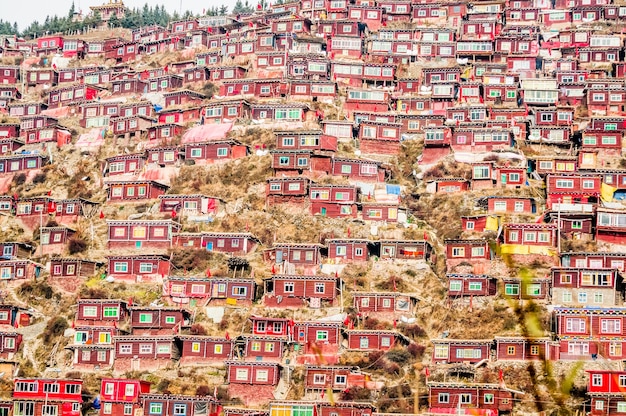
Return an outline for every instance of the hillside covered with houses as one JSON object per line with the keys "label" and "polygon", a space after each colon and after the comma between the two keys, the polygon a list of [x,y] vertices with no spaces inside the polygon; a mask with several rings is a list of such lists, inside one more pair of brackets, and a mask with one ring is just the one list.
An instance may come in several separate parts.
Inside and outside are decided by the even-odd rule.
{"label": "hillside covered with houses", "polygon": [[222,10],[160,24],[137,25],[138,13],[119,0],[106,0],[86,14],[69,12],[75,29],[33,37],[0,34],[0,416],[149,415],[202,416],[262,416],[517,415],[626,415],[626,159],[623,155],[626,121],[625,4],[618,0],[315,0],[237,5],[233,14]]}

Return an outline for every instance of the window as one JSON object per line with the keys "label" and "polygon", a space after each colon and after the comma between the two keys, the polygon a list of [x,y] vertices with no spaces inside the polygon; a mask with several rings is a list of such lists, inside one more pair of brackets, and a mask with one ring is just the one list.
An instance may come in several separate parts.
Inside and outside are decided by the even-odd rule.
{"label": "window", "polygon": [[159,416],[162,412],[163,404],[161,403],[160,403],[153,402],[149,403],[149,414],[159,414]]}
{"label": "window", "polygon": [[601,332],[607,334],[621,334],[621,319],[601,319]]}
{"label": "window", "polygon": [[539,346],[535,345],[531,345],[530,350],[530,355],[534,355],[533,356],[539,355]]}
{"label": "window", "polygon": [[142,354],[151,354],[153,351],[153,345],[151,344],[140,344],[139,348],[139,352]]}
{"label": "window", "polygon": [[452,257],[464,257],[465,255],[465,248],[463,247],[453,247],[452,250]]}
{"label": "window", "polygon": [[187,415],[187,404],[181,403],[175,403],[173,409],[173,414],[176,416],[183,416]]}
{"label": "window", "polygon": [[490,179],[490,171],[489,167],[485,166],[475,166],[473,170],[474,178],[475,179]]}
{"label": "window", "polygon": [[507,355],[515,355],[515,350],[516,350],[515,346],[508,346],[507,349]]}
{"label": "window", "polygon": [[117,273],[126,273],[128,270],[128,263],[126,262],[114,262],[114,272]]}
{"label": "window", "polygon": [[472,291],[481,291],[482,289],[482,282],[470,282],[469,285],[469,290]]}
{"label": "window", "polygon": [[519,284],[505,284],[505,294],[508,296],[518,296],[519,294]]}
{"label": "window", "polygon": [[507,208],[507,205],[506,201],[494,201],[494,212],[506,212]]}
{"label": "window", "polygon": [[541,285],[539,284],[529,284],[526,291],[528,296],[537,296],[541,295]]}
{"label": "window", "polygon": [[287,293],[293,293],[294,291],[294,282],[285,282],[284,285],[284,292]]}
{"label": "window", "polygon": [[325,293],[325,284],[323,283],[315,283],[314,292],[316,294],[321,294]]}
{"label": "window", "polygon": [[127,384],[125,387],[125,396],[129,397],[134,395],[134,385],[132,384]]}
{"label": "window", "polygon": [[141,313],[139,316],[139,322],[142,323],[152,323],[153,319],[153,315],[150,313]]}
{"label": "window", "polygon": [[493,404],[494,402],[494,394],[490,393],[485,393],[484,396],[484,403],[487,404]]}
{"label": "window", "polygon": [[585,333],[586,329],[586,320],[583,318],[566,318],[566,330],[567,332],[576,333]]}
{"label": "window", "polygon": [[41,409],[42,409],[41,414],[43,416],[57,416],[58,414],[58,406],[56,405],[43,405]]}
{"label": "window", "polygon": [[104,307],[103,312],[104,317],[115,318],[117,318],[119,315],[119,311],[118,307]]}
{"label": "window", "polygon": [[449,282],[449,290],[452,291],[457,292],[462,290],[463,285],[462,281],[458,280],[453,280]]}
{"label": "window", "polygon": [[238,368],[237,370],[236,368],[235,380],[242,381],[248,380],[248,369],[243,368]]}
{"label": "window", "polygon": [[441,403],[449,403],[449,393],[439,393],[438,396],[438,402]]}
{"label": "window", "polygon": [[43,392],[46,393],[58,393],[59,391],[59,384],[57,383],[44,383],[43,388]]}
{"label": "window", "polygon": [[464,394],[460,394],[460,400],[461,404],[469,404],[472,402],[471,398],[471,394],[463,393]]}
{"label": "window", "polygon": [[472,250],[472,257],[484,257],[485,255],[485,248],[483,247],[473,247]]}

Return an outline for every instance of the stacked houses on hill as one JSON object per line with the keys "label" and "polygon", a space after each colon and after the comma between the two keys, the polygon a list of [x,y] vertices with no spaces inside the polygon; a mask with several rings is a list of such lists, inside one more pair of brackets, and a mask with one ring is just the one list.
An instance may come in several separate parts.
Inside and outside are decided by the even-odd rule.
{"label": "stacked houses on hill", "polygon": [[[279,396],[296,366],[304,369],[306,391],[344,391],[352,386],[379,387],[367,373],[338,365],[340,353],[408,349],[412,343],[397,322],[413,322],[420,294],[388,290],[351,290],[340,276],[342,266],[377,261],[421,266],[445,256],[447,297],[451,306],[475,308],[496,298],[549,307],[552,327],[532,336],[488,334],[482,339],[433,338],[432,367],[443,371],[453,365],[545,360],[624,360],[624,268],[626,239],[626,169],[621,158],[626,128],[626,71],[623,21],[626,9],[620,2],[543,0],[455,2],[304,0],[260,6],[255,12],[236,16],[206,16],[134,29],[131,37],[97,39],[51,34],[30,41],[16,38],[0,48],[2,56],[22,55],[32,66],[0,65],[0,107],[11,118],[0,124],[0,214],[37,233],[33,242],[1,242],[0,278],[11,285],[39,278],[46,268],[53,282],[75,290],[85,278],[99,274],[108,281],[159,285],[166,305],[138,305],[118,299],[79,299],[69,346],[73,367],[80,370],[148,371],[200,364],[224,366],[230,395],[268,402]],[[371,226],[371,236],[353,235],[348,228],[318,241],[262,241],[247,230],[218,231],[211,225],[229,205],[220,195],[180,194],[171,184],[181,166],[221,165],[254,156],[266,159],[272,175],[264,179],[266,209],[291,207],[322,219],[352,221]],[[100,161],[104,200],[13,194],[11,183],[36,182],[48,164],[60,163],[54,156],[57,148],[75,148],[87,155],[99,155],[105,139],[128,147]],[[414,228],[412,214],[399,175],[415,179],[427,194],[466,195],[476,206],[459,221],[463,232],[444,241],[442,253],[438,239],[383,235],[377,227]],[[136,380],[102,379],[101,414],[219,415],[218,398],[152,394],[147,383]],[[430,412],[509,413],[519,392],[499,384],[428,381]],[[83,402],[80,380],[15,379],[13,414],[78,414]],[[174,267],[173,249],[202,250],[233,256],[260,255],[273,272],[263,280],[251,276],[189,275]],[[251,316],[240,334],[213,336],[190,333],[196,307],[248,307],[261,303],[269,313]],[[621,372],[589,370],[592,414],[626,413]],[[271,401],[269,415],[371,415],[375,408],[366,402]],[[69,254],[69,247],[97,220],[106,228],[106,257],[90,259]],[[350,296],[355,314],[315,320],[277,318],[272,310],[342,308]],[[106,219],[99,203],[156,207],[147,215]],[[422,150],[417,162],[425,172],[395,169],[392,160],[418,144]],[[271,131],[271,140],[254,145],[237,139],[238,129],[248,124]],[[185,59],[160,67],[147,67],[139,61],[162,52],[176,52]],[[91,7],[106,22],[127,10],[120,0]],[[0,333],[7,359],[19,351],[21,338],[9,329]],[[16,305],[0,310],[1,324],[25,324]],[[527,275],[500,273],[501,260],[531,268]],[[388,329],[365,329],[362,321],[367,314],[390,324]],[[57,54],[77,61],[78,65],[58,65],[45,57]],[[80,138],[72,137],[68,117],[80,125]],[[85,58],[106,60],[109,65],[80,65]],[[251,416],[248,410],[231,408],[224,413]],[[461,168],[448,175],[445,166],[452,160]]]}

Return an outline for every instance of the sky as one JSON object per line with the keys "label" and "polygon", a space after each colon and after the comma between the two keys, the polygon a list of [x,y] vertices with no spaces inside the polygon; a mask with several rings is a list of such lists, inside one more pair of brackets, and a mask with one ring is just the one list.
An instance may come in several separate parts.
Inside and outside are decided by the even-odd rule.
{"label": "sky", "polygon": [[[66,15],[71,7],[72,0],[18,0],[15,2],[12,1],[10,7],[3,7],[1,19],[10,22],[17,22],[20,30],[22,30],[35,20],[41,23],[45,20],[46,16],[60,15]],[[194,13],[201,13],[203,9],[226,4],[231,8],[234,4],[234,0],[160,0],[156,1],[138,0],[124,0],[124,4],[130,8],[142,7],[147,3],[151,6],[160,5],[164,5],[168,12],[179,11],[182,3],[182,11],[190,10]],[[100,5],[110,0],[74,0],[76,10],[82,10],[84,15],[90,11],[89,6]],[[2,0],[4,3],[10,0]]]}

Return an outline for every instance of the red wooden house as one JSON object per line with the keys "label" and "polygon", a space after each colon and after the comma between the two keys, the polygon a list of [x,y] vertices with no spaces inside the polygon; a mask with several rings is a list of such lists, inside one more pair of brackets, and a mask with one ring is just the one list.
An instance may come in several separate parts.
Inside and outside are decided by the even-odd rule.
{"label": "red wooden house", "polygon": [[484,265],[490,262],[492,258],[492,253],[487,240],[485,239],[456,239],[454,240],[445,240],[444,242],[446,249],[446,264],[449,270],[451,270],[461,264],[480,265]]}
{"label": "red wooden house", "polygon": [[309,195],[311,211],[312,216],[318,214],[322,216],[327,216],[331,218],[357,217],[357,211],[358,189],[356,186],[344,185],[323,185],[311,184],[309,188]]}
{"label": "red wooden house", "polygon": [[[155,77],[149,78],[145,81],[147,81],[147,92],[152,93],[172,91],[172,90],[182,88],[183,84],[183,79],[181,76],[173,74],[164,74],[166,75]],[[170,102],[166,100],[166,105],[171,105]]]}
{"label": "red wooden house", "polygon": [[270,153],[272,159],[271,166],[273,168],[276,175],[281,174],[284,176],[289,175],[293,176],[298,175],[302,175],[304,172],[312,170],[311,161],[313,152],[309,150],[271,150]]}
{"label": "red wooden house", "polygon": [[179,161],[179,149],[177,145],[172,145],[170,146],[163,146],[151,147],[146,149],[146,159],[147,163],[152,163],[157,165],[161,167],[176,165]]}
{"label": "red wooden house", "polygon": [[7,360],[13,360],[20,348],[22,343],[22,334],[12,331],[0,331],[0,358]]}
{"label": "red wooden house", "polygon": [[123,63],[131,61],[134,61],[139,54],[139,43],[134,41],[128,41],[124,42],[108,45],[104,52],[106,59],[114,59],[118,63]]}
{"label": "red wooden house", "polygon": [[49,68],[44,68],[38,69],[33,68],[25,70],[25,82],[28,87],[43,87],[47,86],[50,87],[58,85],[58,73],[55,69]]}
{"label": "red wooden house", "polygon": [[494,338],[495,346],[496,361],[516,361],[553,360],[558,359],[558,343],[556,344],[548,337],[502,337],[498,336]]}
{"label": "red wooden house", "polygon": [[151,180],[109,180],[105,182],[107,189],[107,202],[119,202],[142,201],[155,199],[166,193],[170,186]]}
{"label": "red wooden house", "polygon": [[509,223],[503,225],[502,240],[503,244],[519,245],[522,244],[526,246],[556,247],[557,228],[556,224],[522,223]]}
{"label": "red wooden house", "polygon": [[77,301],[78,309],[75,324],[78,326],[82,325],[115,326],[126,319],[128,315],[127,302],[114,299],[80,299]]}
{"label": "red wooden house", "polygon": [[485,231],[487,225],[488,217],[485,215],[478,215],[476,216],[461,216],[461,227],[464,232],[481,233]]}
{"label": "red wooden house", "polygon": [[174,339],[181,354],[180,359],[180,365],[192,365],[218,363],[222,363],[231,358],[233,353],[234,341],[226,338],[192,335],[179,335]]}
{"label": "red wooden house", "polygon": [[41,114],[42,112],[47,109],[48,105],[42,102],[15,102],[8,105],[9,115],[13,117],[32,116]]}
{"label": "red wooden house", "polygon": [[331,173],[334,175],[347,177],[348,179],[360,181],[367,181],[384,182],[387,175],[387,171],[381,162],[367,159],[354,159],[333,157],[332,162]]}
{"label": "red wooden house", "polygon": [[369,258],[369,249],[370,241],[365,239],[345,238],[335,238],[331,239],[327,239],[326,242],[328,249],[327,256],[334,262],[350,263],[359,262],[366,262]]}
{"label": "red wooden house", "polygon": [[169,334],[191,326],[191,312],[177,307],[130,306],[129,311],[131,332],[135,335],[154,335]]}
{"label": "red wooden house", "polygon": [[239,278],[217,277],[206,278],[202,277],[191,277],[169,276],[163,286],[163,294],[170,297],[173,302],[178,303],[195,303],[197,299],[206,299],[207,304],[236,304],[249,305],[256,299],[256,284],[254,279]]}
{"label": "red wooden house", "polygon": [[422,240],[394,240],[380,239],[379,251],[374,249],[374,254],[379,255],[380,258],[385,259],[421,260],[430,261],[433,253],[432,245],[428,241]]}
{"label": "red wooden house", "polygon": [[53,257],[50,261],[49,274],[53,278],[90,277],[94,275],[97,269],[103,263],[86,259],[74,258]]}
{"label": "red wooden house", "polygon": [[272,277],[264,281],[265,287],[265,293],[264,302],[267,307],[300,307],[307,301],[310,308],[322,308],[322,302],[326,303],[333,304],[338,296],[341,290],[342,281],[338,278],[333,276],[325,276],[321,275],[317,276],[291,275],[286,274],[282,275],[272,275]]}
{"label": "red wooden house", "polygon": [[144,393],[139,397],[143,411],[156,416],[180,415],[199,416],[219,416],[220,408],[216,398],[210,395],[198,396],[194,396],[175,394],[166,394]]}
{"label": "red wooden house", "polygon": [[204,106],[201,114],[207,124],[210,123],[223,123],[229,120],[235,120],[233,119],[243,118],[249,114],[249,103],[242,99],[217,99],[214,97]]}
{"label": "red wooden house", "polygon": [[280,104],[268,103],[250,104],[250,119],[262,122],[276,122],[280,123],[289,122],[296,122],[305,121],[309,110],[308,104],[295,102]]}
{"label": "red wooden house", "polygon": [[552,287],[552,304],[568,306],[611,307],[623,305],[624,296],[623,280],[621,275],[617,269],[571,268],[565,268],[561,267],[551,269]]}
{"label": "red wooden house", "polygon": [[613,360],[622,360],[626,354],[624,350],[624,320],[626,313],[625,308],[602,308],[588,307],[578,308],[556,307],[554,311],[555,332],[560,342],[560,360],[589,360],[598,356]]}
{"label": "red wooden house", "polygon": [[491,348],[493,343],[493,339],[481,339],[471,340],[451,339],[448,338],[444,339],[437,339],[431,340],[434,346],[432,359],[434,363],[463,363],[474,364],[486,360],[490,360]]}
{"label": "red wooden house", "polygon": [[448,280],[448,297],[452,299],[462,297],[485,296],[494,296],[497,292],[497,279],[494,277],[486,275],[464,274],[447,274],[446,276]]}
{"label": "red wooden house", "polygon": [[248,147],[240,142],[235,140],[226,139],[222,140],[203,142],[187,143],[183,145],[182,152],[183,158],[193,164],[209,164],[219,161],[223,161],[245,157],[248,153]]}
{"label": "red wooden house", "polygon": [[27,258],[31,256],[34,251],[34,247],[30,244],[25,243],[21,242],[14,242],[0,242],[0,256],[5,259],[18,258]]}
{"label": "red wooden house", "polygon": [[380,314],[381,315],[395,316],[396,314],[400,315],[409,316],[414,315],[417,310],[418,298],[414,295],[397,292],[352,292],[354,308],[360,313],[367,316]]}
{"label": "red wooden house", "polygon": [[123,117],[116,117],[110,121],[112,131],[114,136],[126,136],[130,137],[131,133],[136,138],[138,138],[151,126],[155,123],[155,119],[150,118],[142,115],[135,115],[137,116]]}
{"label": "red wooden house", "polygon": [[164,249],[171,248],[173,234],[180,231],[180,224],[171,220],[143,220],[107,220],[108,234],[108,242],[107,244],[109,248]]}
{"label": "red wooden house", "polygon": [[623,399],[626,383],[626,372],[621,370],[599,369],[585,370],[589,375],[589,379],[587,391],[587,395],[591,397],[591,410],[590,415],[599,416],[617,415],[626,412],[626,403]]}
{"label": "red wooden house", "polygon": [[359,127],[359,149],[366,154],[377,154],[396,155],[400,149],[400,140],[402,125],[401,123],[389,123],[365,120],[360,122]]}
{"label": "red wooden house", "polygon": [[52,227],[40,227],[40,254],[59,254],[63,253],[68,242],[75,234],[75,230],[65,226],[56,226]]}
{"label": "red wooden house", "polygon": [[547,174],[546,179],[547,208],[556,209],[561,204],[594,204],[598,202],[598,198],[601,192],[602,176],[598,174],[581,172],[573,174]]}
{"label": "red wooden house", "polygon": [[182,125],[171,123],[163,123],[159,124],[153,125],[147,128],[147,136],[149,140],[156,140],[168,142],[179,136],[183,133],[184,129]]}
{"label": "red wooden house", "polygon": [[488,198],[487,203],[488,203],[487,210],[488,214],[515,214],[519,215],[536,213],[537,208],[536,203],[534,198],[526,197],[493,196]]}
{"label": "red wooden house", "polygon": [[344,330],[348,345],[346,349],[356,351],[363,351],[388,350],[398,345],[408,345],[409,341],[405,336],[400,333],[395,331],[383,330],[348,329],[347,329]]}
{"label": "red wooden house", "polygon": [[[389,92],[383,90],[365,89],[364,90],[358,89],[348,89],[347,94],[346,101],[344,105],[344,109],[347,113],[349,118],[352,117],[354,112],[358,110],[363,110],[373,112],[383,112],[388,110],[390,98]],[[396,128],[398,126],[392,126],[392,128]]]}
{"label": "red wooden house", "polygon": [[296,321],[293,327],[292,341],[298,343],[300,355],[297,358],[298,362],[313,363],[318,363],[320,350],[325,358],[327,363],[332,364],[337,362],[339,358],[339,350],[342,339],[340,332],[343,322],[314,321]]}
{"label": "red wooden house", "polygon": [[31,280],[39,276],[42,270],[42,266],[29,260],[12,259],[10,260],[0,260],[0,280],[17,280],[26,279]]}
{"label": "red wooden house", "polygon": [[113,337],[113,341],[115,348],[115,354],[114,371],[152,371],[164,368],[171,364],[173,360],[179,358],[179,352],[174,343],[174,337],[170,335],[156,335],[137,336],[133,335],[127,336],[119,336]]}
{"label": "red wooden house", "polygon": [[20,78],[20,67],[11,65],[0,65],[0,84],[16,84]]}
{"label": "red wooden house", "polygon": [[463,383],[455,382],[428,382],[427,384],[429,391],[429,412],[436,414],[441,413],[448,414],[452,412],[458,412],[459,407],[464,412],[481,412],[478,414],[509,413],[513,410],[514,395],[523,393],[509,389],[502,385],[494,384]]}
{"label": "red wooden house", "polygon": [[255,250],[260,241],[250,233],[242,233],[201,232],[197,233],[175,233],[173,239],[173,245],[187,249],[192,248],[204,249],[208,251],[213,251],[227,253],[234,255],[245,255]]}
{"label": "red wooden house", "polygon": [[124,154],[111,157],[105,159],[107,165],[105,169],[109,176],[131,173],[136,174],[145,166],[145,155],[142,153],[137,153],[133,154]]}
{"label": "red wooden house", "polygon": [[353,367],[344,366],[312,365],[305,365],[304,384],[306,391],[322,391],[326,390],[335,391],[342,391],[354,387],[365,387],[367,383],[366,380],[369,376],[367,376],[358,369]]}
{"label": "red wooden house", "polygon": [[502,285],[500,289],[500,294],[504,297],[510,299],[522,299],[526,300],[530,299],[538,301],[539,300],[547,300],[549,296],[551,279],[547,278],[540,278],[522,279],[511,277],[502,277]]}
{"label": "red wooden house", "polygon": [[303,206],[307,200],[309,193],[310,179],[302,176],[296,177],[273,177],[267,180],[266,189],[266,206],[269,207],[280,204],[293,204]]}
{"label": "red wooden house", "polygon": [[197,194],[167,194],[159,196],[160,204],[160,212],[171,212],[175,210],[183,215],[189,216],[214,215],[218,213],[220,209],[223,205],[224,201],[217,197]]}
{"label": "red wooden house", "polygon": [[586,129],[583,131],[582,142],[582,146],[583,150],[591,151],[597,154],[598,159],[608,159],[621,154],[621,150],[623,137],[623,133],[619,131],[592,130]]}
{"label": "red wooden house", "polygon": [[113,255],[107,256],[107,275],[116,280],[132,283],[161,282],[165,276],[169,275],[171,266],[170,258],[168,256],[153,254],[128,254],[124,255]]}
{"label": "red wooden house", "polygon": [[624,236],[626,232],[626,227],[625,223],[626,215],[623,211],[605,208],[598,208],[596,212],[597,219],[596,220],[596,240],[602,242],[612,244],[624,244]]}
{"label": "red wooden house", "polygon": [[13,401],[13,414],[30,415],[49,415],[80,416],[83,402],[82,391],[83,380],[71,379],[16,378],[13,381],[14,385],[12,397]]}
{"label": "red wooden house", "polygon": [[31,313],[25,309],[14,305],[8,304],[2,304],[0,307],[0,325],[11,326],[11,327],[22,326],[29,326],[31,319]]}
{"label": "red wooden house", "polygon": [[281,266],[285,262],[300,267],[313,266],[315,269],[321,262],[321,255],[320,253],[321,245],[313,243],[274,243],[272,248],[264,251],[264,260],[272,262]]}
{"label": "red wooden house", "polygon": [[49,108],[56,108],[74,104],[83,100],[94,100],[100,92],[104,90],[103,88],[93,85],[80,83],[82,84],[65,85],[51,90],[48,94],[48,103]]}
{"label": "red wooden house", "polygon": [[288,319],[284,318],[278,318],[259,316],[252,315],[250,318],[252,325],[251,331],[253,335],[266,336],[279,336],[283,337],[292,336],[293,326],[294,323]]}
{"label": "red wooden house", "polygon": [[111,341],[113,336],[119,334],[119,330],[112,327],[90,327],[76,326],[75,332],[74,342],[66,347],[73,354],[72,363],[72,368],[79,370],[98,370],[104,368],[111,368],[114,360],[114,348]]}
{"label": "red wooden house", "polygon": [[273,386],[277,385],[280,377],[281,369],[281,365],[275,362],[247,361],[225,361],[227,372],[227,382],[230,384],[245,384],[257,386],[269,385]]}
{"label": "red wooden house", "polygon": [[185,106],[181,108],[173,107],[160,110],[157,115],[159,123],[178,125],[183,125],[189,122],[194,122],[201,121],[202,117],[203,108],[199,106]]}
{"label": "red wooden house", "polygon": [[241,338],[244,344],[243,355],[247,359],[266,362],[269,361],[281,361],[285,352],[285,349],[289,339],[285,336],[270,336],[248,335],[243,335]]}
{"label": "red wooden house", "polygon": [[103,378],[101,382],[100,395],[100,401],[101,405],[100,416],[122,414],[133,415],[137,411],[141,411],[141,403],[139,399],[140,394],[150,393],[150,383],[146,381],[130,379],[121,379]]}
{"label": "red wooden house", "polygon": [[321,130],[295,130],[291,131],[274,131],[274,135],[276,136],[276,149],[297,150],[306,150],[322,152],[327,151],[333,153],[337,151],[337,138],[332,136],[324,135]]}
{"label": "red wooden house", "polygon": [[469,190],[470,188],[470,181],[464,178],[457,178],[452,177],[448,178],[442,178],[430,181],[428,181],[427,190],[433,193],[456,193]]}
{"label": "red wooden house", "polygon": [[622,272],[626,271],[626,253],[614,252],[602,252],[569,252],[561,253],[561,266],[565,267],[609,269],[616,269]]}

